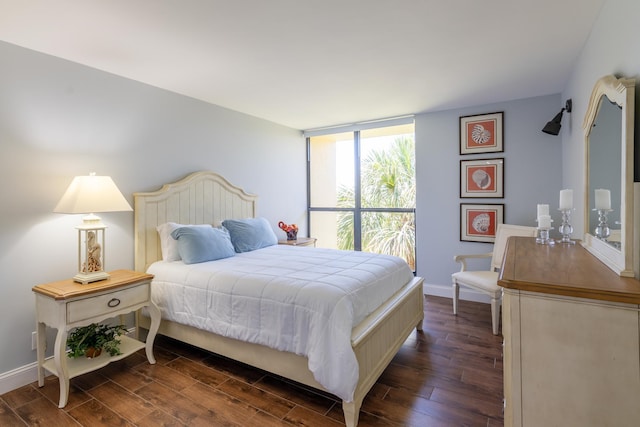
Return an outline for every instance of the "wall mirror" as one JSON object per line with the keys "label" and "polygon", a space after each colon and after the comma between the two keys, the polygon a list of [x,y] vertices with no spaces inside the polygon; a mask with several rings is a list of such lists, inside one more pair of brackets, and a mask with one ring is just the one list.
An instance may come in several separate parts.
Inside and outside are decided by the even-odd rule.
{"label": "wall mirror", "polygon": [[634,150],[634,113],[635,79],[616,78],[611,74],[598,80],[593,89],[583,124],[585,135],[585,222],[585,233],[583,244],[587,249],[610,268],[621,276],[633,277],[638,275],[638,266],[634,264],[637,248],[634,232],[634,194],[633,170]]}

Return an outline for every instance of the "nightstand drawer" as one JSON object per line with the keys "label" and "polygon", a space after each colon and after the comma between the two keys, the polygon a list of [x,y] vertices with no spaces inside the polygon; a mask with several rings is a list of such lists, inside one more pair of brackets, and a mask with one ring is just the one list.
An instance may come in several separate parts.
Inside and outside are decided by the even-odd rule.
{"label": "nightstand drawer", "polygon": [[67,305],[67,323],[74,323],[92,317],[118,311],[128,307],[148,301],[150,297],[150,284],[148,283],[143,285],[139,285],[131,288],[70,302]]}

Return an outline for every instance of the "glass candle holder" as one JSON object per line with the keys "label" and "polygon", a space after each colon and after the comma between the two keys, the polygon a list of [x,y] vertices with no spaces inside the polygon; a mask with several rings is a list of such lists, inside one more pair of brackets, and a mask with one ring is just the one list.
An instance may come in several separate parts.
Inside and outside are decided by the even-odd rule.
{"label": "glass candle holder", "polygon": [[559,209],[562,214],[562,223],[559,227],[558,230],[562,236],[558,243],[567,244],[572,245],[570,244],[575,244],[575,241],[571,240],[571,235],[573,231],[573,228],[571,224],[571,209]]}
{"label": "glass candle holder", "polygon": [[607,223],[607,217],[608,213],[612,211],[612,209],[594,209],[594,211],[597,211],[599,224],[594,231],[595,236],[600,239],[606,241],[610,234],[610,229]]}
{"label": "glass candle holder", "polygon": [[537,228],[538,232],[538,236],[536,238],[536,243],[546,245],[554,245],[555,241],[554,240],[550,238],[550,230],[554,229],[552,228],[543,228],[539,227]]}

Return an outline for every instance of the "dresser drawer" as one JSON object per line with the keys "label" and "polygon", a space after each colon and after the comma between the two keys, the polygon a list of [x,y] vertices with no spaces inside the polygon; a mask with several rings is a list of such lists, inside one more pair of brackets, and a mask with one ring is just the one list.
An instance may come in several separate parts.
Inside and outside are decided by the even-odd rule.
{"label": "dresser drawer", "polygon": [[150,297],[150,283],[145,283],[130,288],[104,294],[97,296],[74,301],[67,303],[67,323],[74,323],[86,319],[114,312],[148,301]]}

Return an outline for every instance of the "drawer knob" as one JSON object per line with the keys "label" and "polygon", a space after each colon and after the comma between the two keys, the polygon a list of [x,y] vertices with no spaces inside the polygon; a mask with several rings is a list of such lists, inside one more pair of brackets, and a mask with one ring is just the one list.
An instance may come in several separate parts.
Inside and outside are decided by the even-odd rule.
{"label": "drawer knob", "polygon": [[113,299],[109,300],[107,305],[111,308],[117,307],[120,303],[121,302],[120,299],[116,298],[111,298]]}

